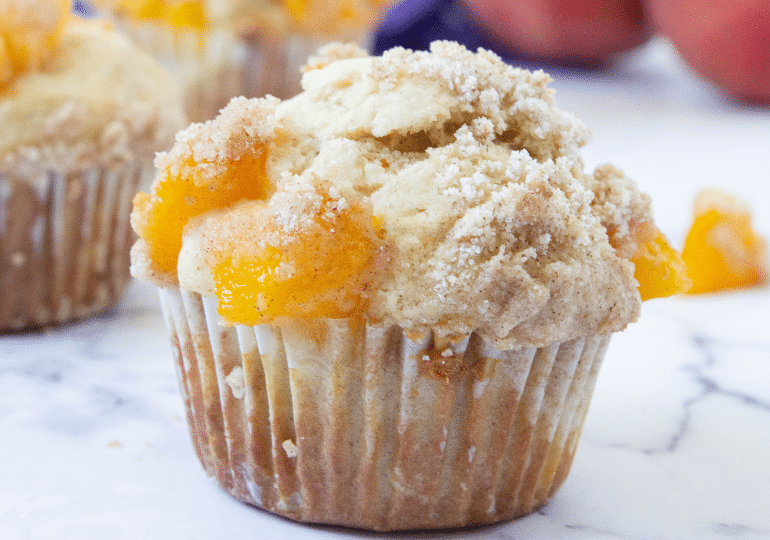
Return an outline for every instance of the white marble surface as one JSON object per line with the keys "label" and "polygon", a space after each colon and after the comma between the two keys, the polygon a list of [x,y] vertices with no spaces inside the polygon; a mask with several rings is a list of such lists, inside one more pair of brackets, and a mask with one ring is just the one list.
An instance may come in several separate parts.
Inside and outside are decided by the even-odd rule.
{"label": "white marble surface", "polygon": [[[295,524],[236,502],[205,477],[189,442],[167,338],[153,288],[135,282],[114,314],[45,333],[0,336],[0,539],[242,539],[259,538],[308,539],[359,538],[637,539],[770,538],[770,288],[646,302],[641,320],[614,338],[604,364],[570,476],[553,500],[535,514],[509,523],[472,530],[380,535],[340,529]],[[699,188],[711,186],[726,188],[750,201],[759,231],[770,238],[770,109],[733,105],[687,73],[664,43],[657,42],[632,57],[624,69],[595,75],[560,73],[554,85],[560,105],[586,121],[595,133],[584,154],[590,167],[607,160],[621,167],[653,196],[658,224],[677,245],[689,226],[691,201]]]}

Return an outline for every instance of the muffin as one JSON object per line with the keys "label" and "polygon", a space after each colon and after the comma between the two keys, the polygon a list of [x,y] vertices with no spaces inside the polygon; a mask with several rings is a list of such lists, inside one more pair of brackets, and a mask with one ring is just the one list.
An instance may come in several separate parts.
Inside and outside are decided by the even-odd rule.
{"label": "muffin", "polygon": [[153,152],[170,146],[175,132],[186,124],[178,96],[167,89],[172,85],[159,64],[129,42],[105,28],[69,18],[69,2],[51,1],[42,6],[40,2],[0,2],[0,74],[0,242],[0,331],[12,331],[73,320],[104,310],[117,300],[129,279],[129,252],[135,239],[128,220],[133,194],[149,186],[154,176]]}
{"label": "muffin", "polygon": [[292,1],[254,0],[199,0],[191,1],[169,0],[104,0],[102,3],[113,4],[112,13],[122,30],[163,61],[177,77],[185,95],[187,113],[191,120],[198,122],[213,118],[232,96],[260,97],[269,94],[285,99],[300,91],[300,69],[308,56],[324,44],[334,40],[355,41],[366,46],[386,0],[314,0]]}
{"label": "muffin", "polygon": [[578,151],[589,135],[583,124],[556,107],[547,74],[512,68],[488,51],[471,52],[453,42],[435,42],[429,53],[395,49],[373,58],[347,48],[327,49],[303,76],[303,92],[290,100],[235,98],[214,121],[191,125],[156,162],[160,172],[150,192],[136,196],[131,223],[140,237],[132,252],[132,272],[160,287],[161,304],[170,333],[194,447],[207,473],[238,499],[295,520],[381,530],[444,528],[490,523],[523,515],[545,503],[566,480],[599,368],[611,335],[639,317],[643,282],[645,298],[673,294],[688,287],[681,260],[652,222],[649,199],[618,169],[608,165],[586,173]]}

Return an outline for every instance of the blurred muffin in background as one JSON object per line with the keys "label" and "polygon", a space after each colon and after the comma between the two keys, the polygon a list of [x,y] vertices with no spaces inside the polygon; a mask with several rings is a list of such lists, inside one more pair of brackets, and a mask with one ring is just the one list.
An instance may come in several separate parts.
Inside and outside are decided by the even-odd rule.
{"label": "blurred muffin in background", "polygon": [[128,218],[133,195],[150,181],[154,173],[153,159],[155,152],[167,148],[185,119],[178,94],[162,65],[106,25],[80,20],[70,14],[69,3],[63,0],[1,0],[0,5],[0,135],[0,332],[14,331],[74,320],[105,310],[119,298],[129,279],[129,253],[133,238]]}
{"label": "blurred muffin in background", "polygon": [[123,31],[158,58],[174,73],[182,86],[187,114],[193,122],[214,118],[233,96],[259,97],[268,94],[283,98],[291,97],[300,91],[300,69],[309,55],[330,41],[353,41],[366,47],[387,0],[150,0],[102,0],[101,2]]}

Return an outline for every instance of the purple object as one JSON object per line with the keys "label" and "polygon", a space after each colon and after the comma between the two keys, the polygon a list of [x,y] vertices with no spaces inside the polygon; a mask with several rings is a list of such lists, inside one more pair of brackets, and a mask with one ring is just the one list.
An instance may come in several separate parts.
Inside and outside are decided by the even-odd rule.
{"label": "purple object", "polygon": [[485,35],[469,15],[467,6],[457,0],[405,0],[396,4],[388,11],[375,36],[374,53],[379,54],[388,49],[399,46],[414,50],[428,50],[430,43],[436,40],[446,40],[455,41],[474,51],[480,47],[494,51],[506,61],[513,60],[517,56]]}

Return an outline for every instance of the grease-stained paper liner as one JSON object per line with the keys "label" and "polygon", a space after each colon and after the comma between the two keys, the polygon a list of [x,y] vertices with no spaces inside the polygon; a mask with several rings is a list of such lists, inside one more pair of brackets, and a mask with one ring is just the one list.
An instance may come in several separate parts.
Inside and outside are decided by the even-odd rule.
{"label": "grease-stained paper liner", "polygon": [[130,250],[135,238],[130,226],[129,217],[133,197],[141,185],[148,185],[155,170],[150,166],[142,167],[137,163],[123,163],[110,166],[97,166],[69,172],[44,168],[35,173],[12,171],[0,172],[0,332],[15,331],[46,325],[62,323],[92,315],[108,308],[118,300],[129,280]]}
{"label": "grease-stained paper liner", "polygon": [[[119,21],[119,27],[144,49],[157,58],[172,74],[180,86],[188,118],[193,122],[203,122],[216,117],[219,111],[235,96],[262,97],[268,94],[287,100],[301,91],[301,68],[322,45],[329,43],[330,39],[303,35],[238,37],[230,31],[216,30],[200,33],[190,30],[176,30],[159,24]],[[368,44],[371,34],[363,33],[357,41],[364,47]]]}
{"label": "grease-stained paper liner", "polygon": [[237,499],[296,520],[382,530],[456,527],[500,521],[529,513],[548,500],[565,479],[574,455],[608,336],[593,336],[540,348],[500,351],[475,335],[439,344],[429,335],[406,332],[396,326],[367,325],[364,321],[319,319],[286,326],[227,327],[221,324],[214,299],[174,289],[162,289],[161,302],[173,344],[194,447],[207,473]]}

